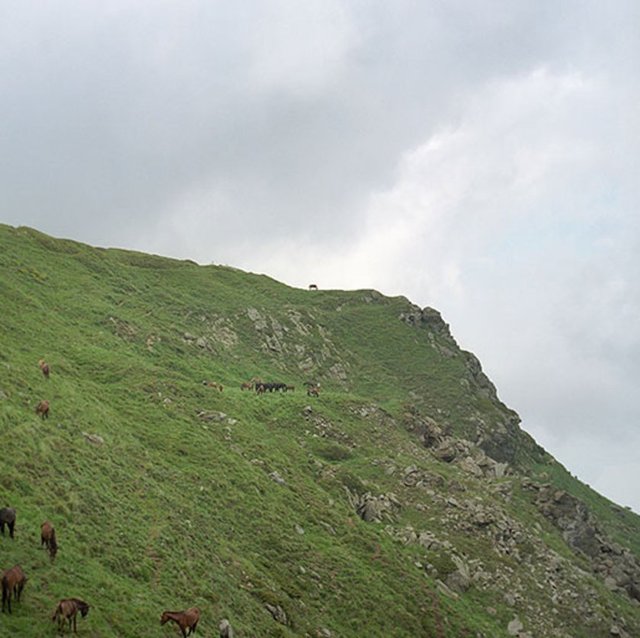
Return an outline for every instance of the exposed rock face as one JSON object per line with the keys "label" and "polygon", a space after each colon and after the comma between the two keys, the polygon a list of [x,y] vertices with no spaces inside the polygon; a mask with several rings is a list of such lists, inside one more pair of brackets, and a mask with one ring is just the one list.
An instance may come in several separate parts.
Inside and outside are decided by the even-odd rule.
{"label": "exposed rock face", "polygon": [[[246,309],[246,314],[259,338],[261,350],[279,358],[286,358],[288,362],[294,361],[298,369],[306,375],[317,373],[321,369],[324,377],[332,380],[345,387],[349,385],[350,363],[344,356],[344,352],[336,346],[330,330],[318,324],[311,312],[303,313],[294,309],[286,309],[286,316],[275,317],[264,310],[250,307]],[[309,337],[319,338],[320,343],[310,348]]]}
{"label": "exposed rock face", "polygon": [[494,423],[490,428],[486,429],[478,445],[492,458],[499,462],[514,463],[518,449],[521,432],[519,428],[520,418],[515,412],[510,411],[510,414],[501,422]]}
{"label": "exposed rock face", "polygon": [[[405,427],[418,436],[425,447],[429,448],[437,459],[446,463],[456,463],[467,473],[480,477],[501,478],[507,473],[509,465],[502,458],[506,454],[498,454],[501,458],[497,460],[488,455],[483,448],[469,441],[445,434],[443,430],[434,419],[409,412],[404,415]],[[510,458],[513,455],[507,454]]]}
{"label": "exposed rock face", "polygon": [[545,517],[561,530],[565,540],[570,547],[589,558],[593,569],[604,581],[606,586],[611,590],[622,589],[632,598],[640,602],[640,561],[627,549],[611,541],[599,528],[594,518],[585,505],[578,499],[563,490],[558,490],[550,486],[541,486],[529,481],[525,486],[532,490],[537,491],[536,504]]}

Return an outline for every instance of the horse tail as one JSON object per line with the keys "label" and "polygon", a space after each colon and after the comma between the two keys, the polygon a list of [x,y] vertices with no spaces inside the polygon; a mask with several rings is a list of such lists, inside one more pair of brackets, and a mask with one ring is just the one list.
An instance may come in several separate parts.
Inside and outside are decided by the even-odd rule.
{"label": "horse tail", "polygon": [[10,601],[10,597],[11,591],[8,585],[8,582],[6,576],[2,576],[2,611],[4,612],[5,607],[5,603],[8,603],[9,611],[11,606]]}

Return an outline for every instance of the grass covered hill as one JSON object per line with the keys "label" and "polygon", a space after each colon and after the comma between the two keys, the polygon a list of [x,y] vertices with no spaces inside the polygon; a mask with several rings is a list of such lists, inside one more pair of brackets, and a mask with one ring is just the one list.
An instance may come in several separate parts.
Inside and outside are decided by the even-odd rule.
{"label": "grass covered hill", "polygon": [[[28,578],[21,601],[0,616],[0,636],[54,636],[51,614],[60,598],[79,597],[92,605],[87,618],[78,620],[79,635],[122,638],[180,636],[175,624],[160,625],[161,611],[200,607],[199,636],[219,636],[218,623],[226,617],[237,637],[573,637],[640,636],[640,518],[577,481],[520,428],[517,414],[502,403],[475,356],[460,349],[437,311],[371,291],[308,291],[288,287],[266,276],[55,239],[34,230],[0,226],[0,505],[17,509],[15,538],[0,535],[0,571],[20,563]],[[40,546],[40,524],[47,519],[55,525],[60,549],[54,562]],[[255,378],[296,386],[294,391],[259,394],[241,390],[241,384]],[[50,401],[49,419],[41,419],[34,410],[41,400]],[[306,395],[304,382],[320,383],[319,397]],[[37,364],[46,359],[52,372],[47,380]],[[224,391],[203,384],[203,380],[223,384]]]}

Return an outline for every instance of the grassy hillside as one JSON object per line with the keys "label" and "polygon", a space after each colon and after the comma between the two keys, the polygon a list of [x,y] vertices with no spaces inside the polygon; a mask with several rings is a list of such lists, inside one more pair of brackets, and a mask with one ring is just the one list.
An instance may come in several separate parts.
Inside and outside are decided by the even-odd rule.
{"label": "grassy hillside", "polygon": [[[219,620],[228,617],[237,636],[424,636],[428,637],[503,636],[516,616],[530,636],[608,636],[613,625],[630,636],[640,635],[639,604],[620,587],[612,588],[543,511],[542,491],[549,485],[578,499],[598,521],[599,534],[640,557],[640,519],[576,481],[518,427],[517,415],[501,403],[472,356],[460,351],[437,314],[423,313],[404,298],[387,298],[373,291],[308,291],[291,288],[264,276],[119,250],[105,250],[49,237],[31,229],[0,226],[0,506],[11,505],[18,513],[15,539],[0,536],[0,570],[19,562],[29,577],[22,602],[0,617],[0,636],[40,636],[56,634],[50,616],[59,598],[78,596],[92,605],[88,618],[78,621],[80,635],[103,637],[178,636],[175,625],[159,626],[161,611],[197,606],[203,611],[198,634],[216,637]],[[258,394],[240,390],[240,383],[254,377],[295,385],[295,392]],[[48,518],[56,527],[60,549],[53,564],[39,545],[40,524]],[[479,476],[477,465],[487,455],[507,470]],[[440,447],[435,450],[420,438],[424,427],[437,428]],[[376,521],[364,521],[361,511],[368,500],[378,507]],[[39,419],[34,408],[42,398],[50,402],[50,419]],[[305,396],[304,381],[321,382],[320,398]],[[455,460],[442,460],[444,445],[459,446]],[[47,381],[37,366],[40,358],[48,360],[52,374]],[[202,384],[204,379],[224,384],[223,393]]]}

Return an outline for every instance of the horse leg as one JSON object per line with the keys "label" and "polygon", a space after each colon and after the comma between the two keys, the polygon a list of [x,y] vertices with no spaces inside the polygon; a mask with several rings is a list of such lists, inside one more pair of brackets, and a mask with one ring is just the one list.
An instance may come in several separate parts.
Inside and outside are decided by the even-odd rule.
{"label": "horse leg", "polygon": [[8,523],[9,529],[9,533],[11,538],[13,539],[14,537],[14,531],[15,521]]}

